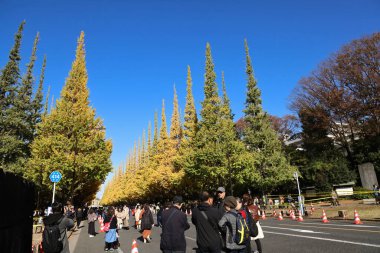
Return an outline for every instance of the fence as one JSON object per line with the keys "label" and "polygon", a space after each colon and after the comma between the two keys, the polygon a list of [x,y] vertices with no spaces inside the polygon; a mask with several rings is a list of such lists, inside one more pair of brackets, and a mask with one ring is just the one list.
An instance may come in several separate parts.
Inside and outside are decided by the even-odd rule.
{"label": "fence", "polygon": [[1,204],[0,213],[0,252],[13,253],[20,253],[31,252],[33,220],[33,216],[35,188],[34,184],[25,180],[21,177],[11,173],[7,173],[0,169],[0,200]]}

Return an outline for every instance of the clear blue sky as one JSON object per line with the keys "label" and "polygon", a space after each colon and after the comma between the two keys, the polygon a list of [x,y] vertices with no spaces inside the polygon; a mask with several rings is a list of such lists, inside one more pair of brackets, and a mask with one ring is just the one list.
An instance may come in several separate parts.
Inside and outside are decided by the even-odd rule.
{"label": "clear blue sky", "polygon": [[186,93],[186,66],[191,65],[194,85],[193,89],[198,113],[203,96],[204,53],[206,43],[210,41],[219,84],[221,71],[225,72],[227,90],[236,119],[242,116],[245,97],[245,60],[243,39],[247,38],[250,48],[256,77],[261,88],[264,109],[271,114],[281,116],[288,113],[289,96],[300,78],[307,75],[324,59],[350,41],[380,30],[380,1],[376,0],[296,0],[292,1],[214,0],[171,1],[161,0],[109,1],[105,0],[55,1],[0,0],[0,67],[4,66],[13,43],[13,37],[21,20],[26,20],[22,49],[23,67],[27,64],[35,34],[40,31],[37,68],[41,67],[43,55],[47,55],[45,90],[51,84],[53,97],[58,98],[73,61],[77,38],[81,30],[85,31],[85,37],[89,78],[90,100],[97,113],[104,121],[108,136],[113,142],[112,161],[115,167],[124,161],[128,152],[153,118],[155,109],[160,112],[162,98],[166,101],[168,124],[171,114],[174,82],[178,91],[180,106],[183,112]]}

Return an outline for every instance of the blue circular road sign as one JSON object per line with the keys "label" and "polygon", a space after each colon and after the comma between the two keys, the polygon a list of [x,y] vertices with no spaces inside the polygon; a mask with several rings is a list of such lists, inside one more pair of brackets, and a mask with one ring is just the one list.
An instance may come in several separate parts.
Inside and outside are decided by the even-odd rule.
{"label": "blue circular road sign", "polygon": [[62,176],[62,174],[58,171],[53,171],[50,175],[49,177],[51,181],[51,182],[56,183],[57,183],[61,180]]}

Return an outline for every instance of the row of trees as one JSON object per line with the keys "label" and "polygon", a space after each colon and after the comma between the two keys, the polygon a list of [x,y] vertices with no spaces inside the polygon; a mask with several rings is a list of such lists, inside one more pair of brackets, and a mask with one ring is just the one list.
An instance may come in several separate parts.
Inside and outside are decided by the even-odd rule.
{"label": "row of trees", "polygon": [[64,201],[71,200],[79,204],[93,199],[100,186],[112,168],[110,158],[112,150],[112,145],[110,141],[105,139],[105,129],[101,119],[95,116],[95,111],[89,104],[89,92],[87,86],[87,75],[84,44],[84,32],[80,34],[76,51],[76,56],[60,96],[55,105],[48,110],[48,95],[43,106],[43,85],[46,62],[46,57],[44,58],[37,90],[33,96],[33,89],[34,81],[33,70],[35,62],[39,35],[35,39],[30,60],[25,75],[21,77],[19,65],[21,60],[20,51],[23,29],[26,22],[22,22],[15,37],[15,42],[9,56],[9,60],[1,72],[0,77],[0,104],[1,108],[0,129],[0,168],[6,171],[18,174],[35,183],[37,187],[38,206],[44,205],[51,197],[52,184],[49,178],[50,173],[55,170],[59,170],[64,176],[57,186],[57,199]]}
{"label": "row of trees", "polygon": [[[298,169],[302,186],[314,186],[321,191],[330,190],[333,184],[343,183],[353,180],[360,184],[357,165],[366,162],[374,163],[377,175],[380,176],[380,133],[379,128],[380,110],[380,33],[376,33],[347,44],[321,64],[309,77],[302,78],[292,95],[291,105],[294,115],[287,115],[281,118],[268,115],[262,111],[260,93],[254,77],[247,45],[246,56],[247,91],[244,116],[234,124],[222,73],[222,94],[218,95],[215,75],[210,46],[206,47],[206,57],[204,99],[198,120],[191,89],[192,85],[190,67],[188,68],[186,105],[182,129],[180,123],[176,93],[174,97],[174,106],[169,137],[166,130],[166,117],[163,105],[160,134],[158,134],[157,114],[155,115],[153,141],[150,124],[148,128],[148,140],[145,139],[145,132],[129,156],[125,165],[121,165],[111,181],[107,184],[102,202],[106,204],[124,201],[136,201],[142,199],[159,199],[178,193],[192,198],[199,189],[214,190],[216,185],[226,185],[230,192],[237,191],[245,191],[248,187],[259,192],[291,189],[293,185],[289,183],[292,172]],[[297,136],[302,138],[300,143],[290,144]]]}
{"label": "row of trees", "polygon": [[179,115],[177,94],[174,89],[173,109],[169,135],[167,129],[164,101],[162,108],[160,129],[158,130],[158,117],[155,113],[153,138],[149,122],[147,141],[143,130],[143,135],[129,156],[125,165],[121,165],[111,181],[107,184],[101,203],[108,204],[126,201],[151,200],[162,200],[178,193],[192,199],[201,190],[213,190],[220,185],[226,186],[231,193],[236,192],[241,193],[246,191],[248,187],[263,191],[272,190],[287,183],[292,180],[292,175],[296,168],[290,165],[286,157],[276,132],[271,128],[269,116],[262,110],[261,95],[253,71],[247,43],[245,43],[246,59],[247,91],[244,113],[245,129],[239,134],[234,123],[224,80],[224,74],[222,72],[222,94],[219,95],[210,44],[206,45],[206,57],[204,81],[204,96],[199,121],[197,114],[192,93],[192,80],[190,67],[188,67],[186,104],[184,113],[183,126]]}

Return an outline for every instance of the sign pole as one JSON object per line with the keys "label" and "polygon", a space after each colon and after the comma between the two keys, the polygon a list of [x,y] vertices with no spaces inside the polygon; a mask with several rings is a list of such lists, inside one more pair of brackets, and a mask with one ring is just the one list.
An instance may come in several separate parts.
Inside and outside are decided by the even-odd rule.
{"label": "sign pole", "polygon": [[304,215],[303,205],[302,200],[300,188],[299,184],[298,173],[296,172],[295,171],[294,176],[297,182],[298,192],[299,193],[298,200],[300,211],[301,214]]}
{"label": "sign pole", "polygon": [[56,183],[54,182],[53,190],[53,194],[52,203],[54,203],[55,199],[55,189]]}

